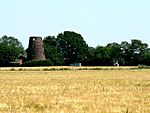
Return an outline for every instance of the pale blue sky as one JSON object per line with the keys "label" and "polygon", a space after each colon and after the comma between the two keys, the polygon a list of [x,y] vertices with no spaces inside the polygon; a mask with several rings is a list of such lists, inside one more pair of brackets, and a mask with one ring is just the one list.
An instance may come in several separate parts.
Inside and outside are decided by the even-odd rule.
{"label": "pale blue sky", "polygon": [[28,38],[31,36],[40,36],[44,37],[50,35],[57,35],[57,34],[67,30],[70,31],[74,31],[82,35],[89,46],[105,45],[108,43],[113,42],[130,41],[130,39],[139,39],[149,44],[150,46],[150,0],[0,0],[0,38],[4,35],[13,36],[19,39],[22,43],[26,49],[28,45]]}

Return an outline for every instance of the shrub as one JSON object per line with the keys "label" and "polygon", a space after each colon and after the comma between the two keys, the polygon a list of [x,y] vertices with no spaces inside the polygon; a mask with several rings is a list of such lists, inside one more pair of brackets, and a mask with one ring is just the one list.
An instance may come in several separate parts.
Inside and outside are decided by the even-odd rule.
{"label": "shrub", "polygon": [[21,65],[18,63],[13,62],[15,63],[12,62],[12,63],[7,62],[0,62],[0,67],[19,67]]}
{"label": "shrub", "polygon": [[138,69],[150,69],[150,66],[142,65],[138,65]]}
{"label": "shrub", "polygon": [[34,60],[36,61],[29,61],[25,62],[22,66],[27,67],[32,67],[45,66],[52,66],[54,64],[49,60],[42,60],[38,61]]}

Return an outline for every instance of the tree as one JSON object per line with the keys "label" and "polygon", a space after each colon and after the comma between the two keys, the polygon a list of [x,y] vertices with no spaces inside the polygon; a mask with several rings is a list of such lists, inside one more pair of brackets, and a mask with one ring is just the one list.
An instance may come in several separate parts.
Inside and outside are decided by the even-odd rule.
{"label": "tree", "polygon": [[142,52],[142,53],[138,58],[139,64],[143,65],[147,65],[150,66],[150,49],[148,49]]}
{"label": "tree", "polygon": [[94,66],[96,64],[95,59],[95,53],[94,55],[95,51],[95,48],[92,47],[88,47],[87,56],[87,57],[83,63],[83,65],[90,66]]}
{"label": "tree", "polygon": [[57,39],[58,43],[58,47],[59,47],[61,51],[62,57],[64,60],[65,65],[69,65],[69,64],[77,62],[82,62],[80,63],[84,62],[84,60],[88,57],[86,57],[88,49],[88,46],[81,35],[74,32],[68,31],[66,31],[63,33],[58,34]]}
{"label": "tree", "polygon": [[110,54],[111,60],[113,63],[117,63],[118,61],[119,64],[123,64],[122,54],[122,50],[120,44],[116,43],[108,43],[110,44],[106,44],[108,45],[105,47],[110,48]]}
{"label": "tree", "polygon": [[49,36],[45,37],[43,41],[45,53],[46,59],[48,59],[53,62],[54,65],[62,65],[63,64],[63,60],[61,54],[60,48],[58,47],[58,43],[57,38],[54,37],[56,36]]}
{"label": "tree", "polygon": [[125,41],[121,42],[122,58],[123,60],[123,65],[131,65],[131,61],[132,53],[130,49],[130,45],[131,47],[130,43],[126,42],[128,41]]}
{"label": "tree", "polygon": [[0,39],[0,60],[1,64],[8,64],[10,62],[15,61],[19,54],[24,54],[24,52],[25,54],[24,49],[20,41],[17,39],[13,37],[7,37],[6,35],[1,38]]}
{"label": "tree", "polygon": [[142,43],[142,41],[136,39],[132,39],[131,42],[132,43],[129,43],[125,41],[124,40],[121,44],[121,48],[123,52],[123,58],[125,62],[125,65],[137,65],[141,62],[139,62],[139,57],[142,53],[143,54],[144,51],[147,50],[148,44],[144,43]]}
{"label": "tree", "polygon": [[111,56],[111,48],[107,47],[100,46],[96,47],[96,49],[94,55],[95,53],[95,65],[104,65],[104,66],[108,65],[112,65],[113,61],[112,63]]}
{"label": "tree", "polygon": [[131,47],[133,54],[140,54],[145,50],[147,49],[148,45],[149,44],[144,43],[143,44],[141,40],[133,39],[131,41]]}
{"label": "tree", "polygon": [[8,37],[5,35],[1,38],[0,39],[0,43],[14,48],[18,48],[19,51],[23,53],[24,53],[24,49],[21,42],[16,38],[12,37],[13,36]]}

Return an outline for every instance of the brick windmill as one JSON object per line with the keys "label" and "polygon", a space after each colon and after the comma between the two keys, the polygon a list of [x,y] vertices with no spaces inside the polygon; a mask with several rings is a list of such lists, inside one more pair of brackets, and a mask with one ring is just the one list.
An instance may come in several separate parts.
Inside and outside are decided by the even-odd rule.
{"label": "brick windmill", "polygon": [[29,43],[27,51],[27,59],[30,60],[46,60],[45,57],[44,51],[42,38],[41,37],[37,37],[33,36],[35,37],[30,37],[29,39]]}

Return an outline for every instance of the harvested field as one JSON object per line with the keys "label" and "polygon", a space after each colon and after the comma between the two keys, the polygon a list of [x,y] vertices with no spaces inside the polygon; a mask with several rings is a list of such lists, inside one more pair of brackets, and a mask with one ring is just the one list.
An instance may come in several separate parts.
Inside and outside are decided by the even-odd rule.
{"label": "harvested field", "polygon": [[120,69],[122,70],[72,70],[38,71],[32,71],[34,70],[26,71],[14,71],[16,70],[11,71],[1,70],[0,73],[0,112],[5,113],[22,113],[20,112],[29,113],[37,113],[35,112],[42,113],[150,113],[150,69],[134,70],[126,70]]}

